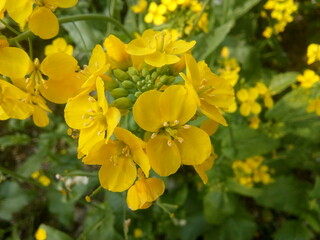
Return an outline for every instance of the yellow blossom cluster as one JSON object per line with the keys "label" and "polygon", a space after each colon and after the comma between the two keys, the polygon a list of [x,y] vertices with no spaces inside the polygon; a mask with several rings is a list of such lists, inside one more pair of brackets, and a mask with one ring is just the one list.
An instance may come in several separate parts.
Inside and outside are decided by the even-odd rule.
{"label": "yellow blossom cluster", "polygon": [[[199,175],[204,183],[208,181],[206,171],[210,169],[216,156],[209,137],[217,128],[217,124],[228,125],[222,113],[234,103],[234,92],[229,82],[213,73],[204,61],[197,62],[189,52],[197,42],[189,42],[179,39],[168,31],[156,31],[148,29],[127,44],[113,35],[108,36],[101,45],[95,45],[88,64],[82,67],[78,66],[78,62],[70,54],[72,49],[63,39],[57,39],[46,48],[47,56],[41,61],[36,58],[32,63],[27,53],[21,49],[4,44],[0,51],[0,74],[11,81],[0,79],[0,115],[2,120],[9,118],[25,119],[32,115],[36,126],[46,126],[49,121],[47,114],[50,110],[46,104],[46,99],[57,104],[66,104],[64,112],[65,121],[70,128],[69,134],[78,141],[78,156],[85,164],[101,166],[98,173],[101,186],[110,191],[118,192],[127,191],[127,204],[132,210],[148,208],[165,190],[164,181],[154,175],[166,177],[177,172],[181,165],[191,165]],[[188,123],[202,115],[206,116],[205,122],[199,128]],[[123,118],[130,118],[136,123],[133,128],[124,123]],[[34,178],[38,178],[39,173],[34,173]],[[155,174],[150,177],[151,169]]]}
{"label": "yellow blossom cluster", "polygon": [[269,26],[265,28],[264,32],[262,34],[265,38],[269,38],[273,35],[277,35],[285,30],[286,25],[294,20],[292,15],[297,11],[298,7],[298,5],[293,1],[295,0],[269,0],[265,3],[264,8],[265,9],[261,14],[261,16],[270,20],[270,22]]}
{"label": "yellow blossom cluster", "polygon": [[9,15],[15,22],[19,24],[20,28],[23,30],[28,26],[29,30],[36,35],[43,39],[49,39],[54,37],[58,34],[59,30],[59,23],[58,19],[54,13],[57,8],[69,8],[75,6],[79,0],[23,0],[25,1],[17,0],[2,0],[0,4],[0,18],[4,18],[4,13],[6,10]]}
{"label": "yellow blossom cluster", "polygon": [[261,156],[256,156],[254,157],[246,158],[245,160],[241,161],[242,160],[237,160],[233,162],[232,167],[237,182],[247,187],[254,187],[255,184],[257,184],[261,183],[265,185],[273,182],[273,180],[270,174],[271,171],[267,165],[263,164],[264,158]]}
{"label": "yellow blossom cluster", "polygon": [[161,25],[165,23],[172,27],[174,29],[178,31],[180,36],[184,34],[188,35],[193,29],[200,30],[204,32],[208,32],[208,13],[203,11],[203,4],[197,0],[162,0],[159,4],[153,1],[148,5],[148,2],[145,0],[138,0],[136,5],[132,6],[131,10],[136,13],[140,14],[146,10],[148,11],[144,17],[144,21],[149,24],[151,23],[157,26]]}
{"label": "yellow blossom cluster", "polygon": [[50,185],[51,182],[50,177],[49,179],[46,175],[39,171],[36,171],[32,173],[31,178],[35,179],[36,180],[41,184],[44,186],[46,186],[46,187]]}

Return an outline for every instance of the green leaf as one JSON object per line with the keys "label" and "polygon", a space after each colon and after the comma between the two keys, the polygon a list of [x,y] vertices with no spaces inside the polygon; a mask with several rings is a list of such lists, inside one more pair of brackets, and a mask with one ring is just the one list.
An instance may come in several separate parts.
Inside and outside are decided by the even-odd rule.
{"label": "green leaf", "polygon": [[47,225],[43,224],[42,224],[38,227],[45,230],[47,234],[47,236],[46,240],[72,240],[72,238],[70,236],[63,232]]}
{"label": "green leaf", "polygon": [[291,221],[286,221],[281,227],[275,234],[274,236],[274,240],[282,240],[286,239],[295,240],[308,240],[312,238],[313,237],[313,233],[304,225],[300,222],[299,221],[289,220]]}
{"label": "green leaf", "polygon": [[228,179],[227,183],[226,181],[226,186],[229,191],[240,194],[241,195],[251,197],[258,197],[262,192],[262,190],[261,189],[253,188],[246,187],[238,183],[233,179]]}
{"label": "green leaf", "polygon": [[236,0],[236,4],[238,5],[232,13],[232,17],[235,19],[236,19],[242,16],[246,13],[257,4],[261,1],[259,0]]}
{"label": "green leaf", "polygon": [[0,149],[2,150],[6,148],[6,147],[20,145],[26,145],[30,142],[31,138],[27,135],[25,134],[17,133],[13,135],[8,135],[0,137]]}
{"label": "green leaf", "polygon": [[269,86],[270,92],[272,96],[281,92],[292,85],[292,84],[296,82],[296,78],[298,74],[297,72],[286,72],[286,73],[275,75],[272,79]]}
{"label": "green leaf", "polygon": [[305,183],[290,177],[284,176],[276,178],[274,183],[267,185],[263,187],[263,193],[256,198],[257,203],[263,206],[275,209],[275,210],[287,212],[292,214],[299,215],[307,211],[308,208],[307,204],[307,200],[308,194],[307,196],[308,185]]}
{"label": "green leaf", "polygon": [[196,59],[201,60],[206,59],[209,55],[213,53],[214,51],[220,44],[223,41],[234,25],[234,21],[230,21],[214,29],[210,32],[208,34],[202,35],[198,35],[201,36],[194,39],[198,42],[197,43],[194,50],[193,49],[193,53]]}
{"label": "green leaf", "polygon": [[213,190],[206,194],[204,198],[204,215],[206,219],[209,223],[218,225],[224,222],[228,216],[232,215],[234,213],[235,209],[234,203],[232,198],[231,195],[226,192],[219,190]]}

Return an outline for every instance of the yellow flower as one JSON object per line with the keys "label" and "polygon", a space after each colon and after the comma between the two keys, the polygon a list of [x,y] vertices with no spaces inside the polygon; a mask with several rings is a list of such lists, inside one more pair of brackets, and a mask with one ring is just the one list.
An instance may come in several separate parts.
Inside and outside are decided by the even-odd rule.
{"label": "yellow flower", "polygon": [[149,29],[144,31],[141,37],[131,41],[127,46],[127,52],[132,55],[137,56],[144,56],[144,61],[148,64],[155,67],[162,67],[162,66],[176,63],[180,61],[180,57],[176,56],[182,54],[188,51],[195,45],[196,41],[187,42],[183,40],[175,40],[169,32],[164,30],[160,32]]}
{"label": "yellow flower", "polygon": [[[70,99],[66,105],[64,113],[65,113],[65,120],[69,127],[80,130],[78,150],[78,156],[80,157],[87,154],[91,147],[106,137],[107,142],[120,120],[121,115],[118,109],[114,107],[109,108],[105,95],[104,83],[99,76],[96,81],[96,88],[97,94],[96,99],[89,95],[91,91],[86,90],[74,97]],[[107,131],[107,134],[104,133]]]}
{"label": "yellow flower", "polygon": [[257,129],[259,128],[260,120],[258,116],[255,116],[251,117],[249,121],[250,121],[249,127],[253,129]]}
{"label": "yellow flower", "polygon": [[226,59],[228,59],[230,55],[230,52],[228,47],[224,46],[222,49],[220,54],[221,56],[222,57]]}
{"label": "yellow flower", "polygon": [[260,82],[258,82],[255,87],[258,90],[259,94],[263,96],[265,106],[270,109],[271,108],[273,107],[274,102],[271,95],[270,91],[264,83]]}
{"label": "yellow flower", "polygon": [[301,75],[301,74],[297,76],[297,81],[301,83],[301,87],[306,88],[311,88],[314,84],[320,80],[320,77],[313,71],[308,69],[303,72],[303,75]]}
{"label": "yellow flower", "polygon": [[158,5],[154,2],[151,2],[149,6],[148,12],[145,16],[144,20],[146,23],[150,23],[152,22],[156,25],[160,25],[164,23],[166,21],[166,17],[162,15],[164,15],[166,13],[167,9],[165,5],[163,4]]}
{"label": "yellow flower", "polygon": [[35,239],[38,240],[46,240],[47,238],[47,234],[46,230],[42,228],[38,228],[38,229],[35,234]]}
{"label": "yellow flower", "polygon": [[119,140],[109,140],[107,143],[103,140],[94,145],[87,155],[82,161],[86,164],[102,165],[99,171],[99,178],[101,186],[111,191],[120,192],[128,189],[134,182],[137,176],[136,163],[140,166],[147,177],[149,174],[150,166],[148,158],[144,151],[145,143],[140,139],[127,130],[122,128],[117,127],[114,131],[115,137]]}
{"label": "yellow flower", "polygon": [[208,33],[208,13],[207,12],[203,13],[200,17],[200,18],[198,22],[198,26],[203,32]]}
{"label": "yellow flower", "polygon": [[135,238],[141,238],[143,235],[143,231],[139,228],[135,228],[134,231],[134,235],[133,233],[134,237]]}
{"label": "yellow flower", "polygon": [[4,12],[6,11],[6,1],[8,0],[1,0],[0,3],[0,18],[1,20],[4,16]]}
{"label": "yellow flower", "polygon": [[318,44],[313,43],[309,45],[307,49],[307,56],[308,60],[307,62],[309,65],[317,61],[320,61],[320,45]]}
{"label": "yellow flower", "polygon": [[316,114],[320,116],[320,100],[319,98],[317,99],[311,100],[308,105],[307,108],[307,112],[312,113],[310,112],[315,112]]}
{"label": "yellow flower", "polygon": [[208,181],[208,177],[206,173],[206,171],[210,170],[214,162],[214,161],[217,157],[218,156],[214,153],[214,149],[212,147],[212,152],[209,158],[205,160],[202,164],[196,165],[193,166],[196,171],[200,177],[204,184],[206,184]]}
{"label": "yellow flower", "polygon": [[129,188],[127,195],[127,203],[128,207],[132,210],[145,209],[151,206],[152,202],[159,198],[164,192],[165,188],[164,182],[161,179],[157,178],[145,178],[141,172],[139,175],[139,179],[136,181],[134,185]]}
{"label": "yellow flower", "polygon": [[190,55],[186,53],[186,62],[187,70],[186,75],[182,73],[180,74],[183,78],[185,80],[186,86],[196,101],[202,113],[212,120],[217,122],[227,127],[227,123],[221,113],[222,109],[228,109],[234,102],[234,93],[232,88],[230,84],[224,79],[212,73],[208,66],[204,61],[196,62],[194,58]]}
{"label": "yellow flower", "polygon": [[50,185],[51,181],[47,176],[43,175],[41,175],[38,180],[43,186],[49,186]]}
{"label": "yellow flower", "polygon": [[155,90],[148,91],[141,94],[134,105],[133,110],[134,118],[138,125],[145,130],[153,133],[147,144],[146,151],[149,158],[152,169],[161,176],[167,176],[176,172],[181,164],[190,165],[198,165],[205,161],[210,156],[211,150],[211,145],[209,136],[202,130],[194,126],[184,125],[196,114],[197,105],[192,95],[182,85],[171,85],[162,92]]}
{"label": "yellow flower", "polygon": [[65,53],[72,56],[73,51],[73,47],[72,45],[68,45],[65,39],[63,38],[58,38],[54,40],[51,45],[47,45],[45,48],[45,54],[46,56],[50,55],[54,53]]}
{"label": "yellow flower", "polygon": [[27,118],[32,114],[34,110],[33,107],[25,100],[28,98],[28,94],[24,92],[15,86],[11,84],[4,80],[0,79],[0,120],[5,120],[9,118],[14,118],[22,120]]}
{"label": "yellow flower", "polygon": [[57,7],[64,8],[68,8],[74,6],[79,0],[45,0],[41,1],[31,0],[26,0],[22,1],[20,0],[11,0],[6,3],[7,10],[11,18],[21,26],[19,27],[23,30],[27,22],[29,28],[31,32],[43,39],[49,39],[57,35],[59,31],[59,23],[57,18],[53,12]]}
{"label": "yellow flower", "polygon": [[256,102],[256,100],[259,94],[258,90],[254,88],[250,88],[249,90],[244,89],[240,89],[237,93],[237,97],[241,103],[240,110],[241,115],[245,116],[249,116],[252,113],[256,115],[260,113],[261,112],[261,108],[260,104]]}
{"label": "yellow flower", "polygon": [[131,7],[131,10],[135,13],[139,13],[143,12],[146,8],[148,4],[149,3],[145,0],[138,0],[138,3],[135,5]]}
{"label": "yellow flower", "polygon": [[270,38],[272,36],[273,30],[272,28],[268,26],[269,27],[266,27],[262,34],[265,38]]}

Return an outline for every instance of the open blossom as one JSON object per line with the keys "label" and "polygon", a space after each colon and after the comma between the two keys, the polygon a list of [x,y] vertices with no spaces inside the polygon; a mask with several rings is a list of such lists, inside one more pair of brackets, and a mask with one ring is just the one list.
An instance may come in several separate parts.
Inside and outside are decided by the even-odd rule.
{"label": "open blossom", "polygon": [[187,71],[186,75],[182,73],[180,74],[185,81],[188,88],[198,104],[198,106],[203,114],[204,114],[209,118],[221,124],[226,126],[227,123],[222,114],[221,111],[230,107],[234,102],[234,93],[232,88],[230,84],[224,79],[212,73],[208,66],[204,61],[196,62],[194,58],[190,55],[186,53],[186,61]]}
{"label": "open blossom", "polygon": [[249,116],[251,113],[254,114],[259,114],[261,111],[261,105],[255,100],[257,99],[259,95],[259,91],[255,88],[254,88],[247,89],[240,89],[237,93],[237,97],[241,103],[240,107],[240,111],[241,115],[245,116]]}
{"label": "open blossom", "polygon": [[161,176],[167,176],[176,172],[181,164],[190,165],[197,165],[202,163],[210,156],[211,150],[211,146],[209,136],[201,129],[186,124],[195,114],[197,106],[193,98],[183,86],[173,85],[167,88],[162,92],[156,90],[152,90],[145,92],[139,96],[133,108],[134,118],[138,125],[145,130],[154,133],[147,142],[146,151],[149,158],[152,169]]}
{"label": "open blossom", "polygon": [[320,77],[313,71],[309,69],[306,70],[302,73],[304,74],[299,74],[297,77],[298,82],[302,83],[301,84],[301,87],[306,88],[311,88],[314,84],[320,80]]}
{"label": "open blossom", "polygon": [[148,157],[142,148],[146,147],[144,142],[129,131],[118,127],[114,129],[114,135],[119,140],[110,140],[106,143],[104,140],[100,141],[92,147],[83,161],[86,164],[102,165],[99,171],[99,178],[101,186],[111,191],[118,192],[127,190],[134,182],[137,176],[136,163],[140,166],[143,172],[148,177],[150,168]]}
{"label": "open blossom", "polygon": [[163,4],[159,4],[158,6],[155,2],[151,2],[149,6],[148,12],[144,19],[146,23],[150,23],[152,22],[156,25],[160,25],[164,23],[166,21],[166,17],[162,15],[164,15],[166,13],[167,9],[165,5]]}
{"label": "open blossom", "polygon": [[58,38],[54,40],[53,40],[52,44],[46,46],[45,49],[45,55],[47,56],[56,53],[65,53],[71,56],[72,56],[73,50],[73,46],[68,44],[64,38]]}
{"label": "open blossom", "polygon": [[196,41],[187,42],[183,40],[175,40],[169,32],[164,30],[160,32],[149,29],[143,32],[142,36],[136,39],[131,41],[127,46],[127,52],[132,55],[137,56],[143,56],[146,63],[152,66],[157,67],[163,67],[161,66],[177,63],[180,61],[180,55],[188,51],[195,45]]}

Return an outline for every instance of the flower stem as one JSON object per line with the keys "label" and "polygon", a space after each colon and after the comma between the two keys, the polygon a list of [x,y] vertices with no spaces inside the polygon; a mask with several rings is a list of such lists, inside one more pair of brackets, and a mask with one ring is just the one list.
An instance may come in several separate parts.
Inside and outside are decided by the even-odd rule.
{"label": "flower stem", "polygon": [[[80,14],[78,15],[68,16],[59,18],[59,23],[61,24],[78,21],[93,20],[100,20],[109,22],[114,24],[115,25],[129,37],[129,39],[133,39],[134,37],[133,36],[120,22],[113,18],[100,14]],[[32,32],[29,30],[27,30],[16,37],[9,39],[9,43],[12,44],[19,42],[26,39],[31,36],[32,36]]]}

